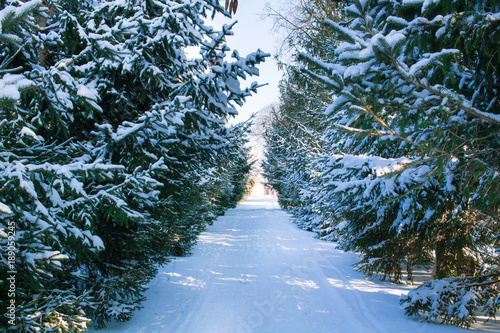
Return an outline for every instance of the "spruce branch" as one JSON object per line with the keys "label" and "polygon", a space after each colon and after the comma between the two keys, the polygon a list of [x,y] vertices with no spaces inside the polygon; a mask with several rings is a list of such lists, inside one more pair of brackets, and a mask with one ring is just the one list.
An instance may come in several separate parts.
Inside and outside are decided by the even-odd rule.
{"label": "spruce branch", "polygon": [[[6,69],[12,62],[14,59],[28,43],[29,42],[25,42],[13,55],[4,60],[0,66],[0,69],[1,71],[16,70],[14,69]],[[16,69],[21,68],[20,66],[16,68]]]}

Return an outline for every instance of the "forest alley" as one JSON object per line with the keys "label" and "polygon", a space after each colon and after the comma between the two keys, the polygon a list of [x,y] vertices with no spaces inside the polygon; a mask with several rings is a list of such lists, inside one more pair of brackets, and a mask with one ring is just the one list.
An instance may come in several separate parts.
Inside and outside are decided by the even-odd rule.
{"label": "forest alley", "polygon": [[[290,222],[290,216],[280,209],[273,196],[251,196],[244,202],[221,217],[201,235],[190,256],[177,258],[160,270],[159,274],[150,284],[144,308],[136,313],[131,321],[123,323],[110,323],[107,328],[98,332],[148,333],[152,332],[171,333],[229,333],[266,332],[270,333],[371,332],[466,332],[460,328],[426,323],[405,316],[399,304],[399,296],[413,287],[366,280],[362,274],[353,270],[352,265],[357,259],[357,255],[336,250],[333,243],[315,239],[314,234],[299,229]],[[498,331],[498,324],[479,324],[474,327],[489,331]]]}

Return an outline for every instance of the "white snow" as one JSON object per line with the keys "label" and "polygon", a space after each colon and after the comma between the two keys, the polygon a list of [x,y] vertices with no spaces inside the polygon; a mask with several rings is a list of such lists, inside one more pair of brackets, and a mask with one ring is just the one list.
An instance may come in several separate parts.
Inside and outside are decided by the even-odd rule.
{"label": "white snow", "polygon": [[99,95],[95,89],[94,88],[92,92],[89,88],[85,86],[80,84],[78,87],[77,95],[92,100],[96,101],[99,99]]}
{"label": "white snow", "polygon": [[92,235],[90,231],[86,230],[82,232],[84,233],[83,234],[92,241],[94,247],[98,249],[105,249],[104,243],[103,242],[101,238],[95,235]]}
{"label": "white snow", "polygon": [[477,113],[482,115],[486,117],[491,121],[493,120],[495,122],[500,123],[500,114],[495,114],[487,112],[483,112],[478,110],[475,110]]}
{"label": "white snow", "polygon": [[425,2],[425,0],[403,0],[403,6],[409,6],[421,4]]}
{"label": "white snow", "polygon": [[0,202],[0,213],[3,214],[12,214],[12,212],[10,208],[6,205]]}
{"label": "white snow", "polygon": [[[290,216],[280,209],[275,199],[270,196],[252,196],[244,202],[221,217],[201,235],[190,256],[177,258],[159,270],[158,276],[150,283],[144,308],[136,313],[130,321],[122,323],[109,323],[105,330],[90,330],[95,333],[119,332],[124,333],[213,333],[240,333],[253,332],[264,333],[347,332],[465,332],[456,327],[426,323],[407,317],[399,303],[399,297],[414,287],[368,280],[361,273],[354,271],[352,265],[360,258],[355,254],[336,250],[334,243],[316,239],[312,233],[301,230],[290,222]],[[500,331],[499,324],[489,323],[485,325],[481,323],[474,326],[474,330]]]}
{"label": "white snow", "polygon": [[0,78],[0,99],[7,99],[15,101],[20,99],[20,94],[19,90],[30,86],[34,83],[27,79],[22,75],[5,74],[4,76]]}
{"label": "white snow", "polygon": [[43,252],[32,253],[28,252],[24,252],[23,255],[24,256],[26,261],[35,267],[35,261],[38,260],[49,260],[51,261],[58,266],[60,266],[60,265],[59,261],[68,259],[70,258],[66,255],[62,254],[58,251],[41,251]]}
{"label": "white snow", "polygon": [[455,49],[444,49],[441,51],[436,53],[430,54],[425,54],[423,58],[416,63],[411,66],[408,75],[414,75],[419,71],[422,69],[427,67],[434,62],[440,59],[445,55],[452,54],[450,55],[455,55],[460,54],[460,51]]}
{"label": "white snow", "polygon": [[500,13],[492,13],[494,14],[489,14],[487,17],[488,20],[491,21],[495,21],[500,20]]}
{"label": "white snow", "polygon": [[432,4],[439,3],[440,0],[425,0],[423,5],[421,11],[423,14],[428,8],[428,7],[432,5]]}
{"label": "white snow", "polygon": [[27,127],[23,127],[21,131],[21,136],[23,136],[25,135],[33,138],[38,141],[39,141],[39,139],[35,133],[34,131]]}

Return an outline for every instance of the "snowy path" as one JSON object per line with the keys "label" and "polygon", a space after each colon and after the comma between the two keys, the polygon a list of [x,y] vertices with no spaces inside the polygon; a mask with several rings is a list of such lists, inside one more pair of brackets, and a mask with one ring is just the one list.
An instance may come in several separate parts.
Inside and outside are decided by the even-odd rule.
{"label": "snowy path", "polygon": [[[220,218],[202,234],[191,256],[178,258],[161,269],[157,277],[151,282],[144,308],[136,313],[131,321],[123,323],[110,323],[107,329],[95,332],[148,333],[152,332],[171,333],[236,333],[257,332],[261,333],[380,332],[467,332],[459,328],[418,322],[405,316],[399,305],[399,295],[407,291],[407,287],[378,282],[367,281],[362,274],[353,271],[352,264],[357,260],[356,255],[335,250],[333,244],[315,239],[314,234],[300,230],[289,221],[289,216],[279,208],[275,200],[269,197],[252,196],[247,201]],[[489,331],[500,331],[497,324],[481,325],[477,328]]]}

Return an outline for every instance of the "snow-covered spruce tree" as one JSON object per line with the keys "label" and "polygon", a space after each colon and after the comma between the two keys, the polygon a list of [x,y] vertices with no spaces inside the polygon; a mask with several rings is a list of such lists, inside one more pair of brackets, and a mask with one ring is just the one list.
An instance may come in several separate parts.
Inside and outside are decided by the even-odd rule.
{"label": "snow-covered spruce tree", "polygon": [[[169,254],[185,252],[192,243],[196,234],[222,210],[213,202],[215,194],[204,190],[202,182],[220,162],[243,164],[239,144],[230,142],[238,135],[225,128],[225,121],[236,112],[231,103],[241,104],[251,91],[239,87],[238,78],[259,73],[255,66],[267,56],[260,51],[244,58],[233,52],[234,61],[228,63],[225,36],[232,34],[229,27],[217,32],[203,24],[206,14],[224,11],[216,1],[60,1],[55,2],[29,1],[25,3],[14,1],[2,2],[2,40],[9,42],[1,45],[2,94],[1,98],[2,126],[1,197],[2,203],[1,228],[2,256],[8,253],[8,227],[14,223],[16,232],[16,319],[14,327],[3,317],[2,326],[8,326],[17,331],[82,331],[92,317],[100,325],[109,319],[127,320],[140,303],[146,282],[153,277],[158,264],[165,263]],[[202,46],[200,59],[188,60],[183,51],[188,46]],[[200,151],[211,151],[211,163],[201,163]],[[2,265],[6,268],[9,258],[3,256]]]}
{"label": "snow-covered spruce tree", "polygon": [[323,117],[319,110],[323,109],[325,97],[321,98],[321,94],[325,91],[322,85],[302,75],[296,66],[287,66],[280,88],[280,102],[278,109],[274,110],[265,126],[264,138],[265,142],[265,154],[266,158],[263,164],[264,174],[270,184],[278,193],[278,199],[281,206],[294,215],[296,223],[305,229],[312,230],[315,226],[310,222],[316,218],[314,204],[310,199],[310,180],[315,171],[311,164],[315,156],[322,153],[322,123]]}
{"label": "snow-covered spruce tree", "polygon": [[265,132],[265,160],[262,165],[264,174],[270,186],[279,193],[278,198],[280,206],[291,212],[302,207],[303,203],[300,200],[300,192],[302,183],[308,178],[305,168],[305,159],[299,152],[297,143],[300,139],[295,135],[295,126],[286,115],[281,114],[278,110],[274,110],[267,128]]}
{"label": "snow-covered spruce tree", "polygon": [[500,6],[494,1],[364,1],[355,1],[345,10],[350,19],[341,24],[326,19],[340,44],[323,46],[331,50],[330,56],[323,59],[303,53],[303,58],[310,62],[309,74],[330,86],[336,97],[332,105],[327,109],[329,132],[327,136],[335,145],[322,173],[324,187],[318,196],[334,210],[343,248],[360,251],[366,256],[359,268],[367,273],[393,276],[397,280],[401,275],[401,264],[411,265],[428,260],[429,253],[434,255],[436,279],[460,276],[426,284],[402,300],[409,315],[428,311],[430,320],[442,315],[445,322],[468,327],[475,319],[475,309],[484,310],[492,318],[498,308],[498,258],[494,250],[497,246],[499,190],[498,178],[500,109],[498,90],[500,86],[498,49],[500,45]]}
{"label": "snow-covered spruce tree", "polygon": [[[84,316],[83,308],[91,304],[87,293],[79,293],[73,285],[65,283],[60,278],[64,274],[61,261],[68,261],[73,243],[82,244],[74,250],[85,248],[90,253],[102,247],[101,240],[93,235],[88,228],[80,228],[80,223],[69,213],[76,205],[91,211],[92,206],[78,191],[85,169],[89,170],[88,176],[92,177],[98,173],[113,172],[117,167],[97,163],[93,164],[77,159],[75,155],[82,156],[82,150],[68,142],[51,140],[37,133],[37,126],[31,122],[34,112],[20,99],[24,95],[36,92],[36,78],[30,75],[30,65],[37,65],[40,51],[36,43],[38,19],[44,15],[41,1],[13,2],[4,0],[0,9],[1,44],[0,49],[0,110],[2,122],[0,128],[1,144],[0,171],[0,195],[3,209],[0,217],[1,279],[1,298],[2,315],[0,322],[2,328],[10,327],[14,331],[32,331],[52,326],[78,331],[86,326],[88,320]],[[15,312],[10,310],[6,313],[7,306],[15,305]]]}
{"label": "snow-covered spruce tree", "polygon": [[301,3],[286,13],[268,7],[268,15],[275,19],[277,25],[287,31],[282,52],[294,52],[293,64],[282,64],[285,71],[280,87],[280,103],[271,120],[265,125],[266,159],[263,165],[268,181],[278,193],[280,205],[294,215],[296,224],[311,231],[329,220],[317,210],[316,199],[311,194],[315,192],[313,180],[317,172],[315,161],[325,151],[327,143],[323,139],[324,125],[323,111],[330,99],[329,95],[330,91],[324,84],[304,75],[299,69],[305,64],[296,54],[307,49],[307,53],[322,57],[327,55],[321,46],[331,38],[323,21],[325,17],[334,19],[340,6],[327,1],[317,0]]}
{"label": "snow-covered spruce tree", "polygon": [[223,154],[218,154],[217,157],[225,157],[217,163],[220,175],[214,182],[215,197],[218,206],[224,209],[236,207],[236,204],[248,196],[251,189],[249,185],[251,174],[255,161],[251,160],[250,155],[250,148],[248,145],[249,140],[248,136],[252,124],[251,120],[229,127],[231,134],[226,136],[229,141],[225,149],[228,151]]}

